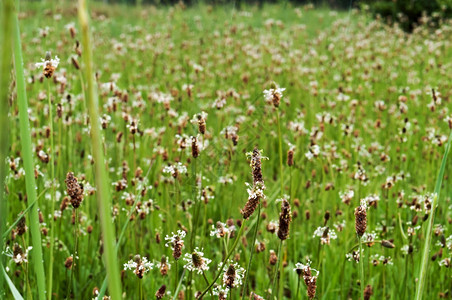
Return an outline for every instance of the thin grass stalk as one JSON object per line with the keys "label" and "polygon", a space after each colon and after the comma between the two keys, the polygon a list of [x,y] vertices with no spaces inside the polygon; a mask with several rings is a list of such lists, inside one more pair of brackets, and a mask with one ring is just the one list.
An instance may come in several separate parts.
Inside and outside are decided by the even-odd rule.
{"label": "thin grass stalk", "polygon": [[256,240],[260,221],[260,217],[261,203],[259,203],[258,206],[257,219],[256,226],[254,234],[252,243],[250,245],[250,257],[247,268],[245,273],[245,277],[242,294],[242,300],[244,300],[246,296],[245,297],[247,290],[247,284],[250,270],[253,257],[255,251],[254,248]]}
{"label": "thin grass stalk", "polygon": [[364,299],[364,265],[363,256],[362,245],[362,241],[361,237],[358,236],[359,242],[359,262],[360,286],[360,291],[361,299]]}
{"label": "thin grass stalk", "polygon": [[48,94],[49,116],[49,124],[51,135],[50,133],[51,149],[50,161],[51,175],[50,173],[51,179],[52,189],[51,193],[50,228],[50,249],[49,256],[48,279],[49,277],[47,290],[48,292],[48,300],[51,300],[52,296],[53,270],[53,265],[54,243],[55,229],[53,216],[55,208],[55,172],[54,168],[55,160],[54,136],[53,123],[53,109],[51,101],[50,86],[50,79],[47,79],[48,89]]}
{"label": "thin grass stalk", "polygon": [[246,221],[245,218],[242,222],[239,232],[235,241],[225,258],[221,266],[220,267],[216,276],[211,283],[202,293],[198,298],[201,299],[212,287],[218,279],[222,273],[225,265],[226,265],[227,261],[233,252],[237,245],[242,235],[245,225]]}
{"label": "thin grass stalk", "polygon": [[283,195],[284,186],[283,169],[283,162],[282,143],[281,127],[280,122],[280,111],[278,108],[277,115],[277,119],[279,147],[279,154],[280,174],[280,189],[281,187],[280,193],[281,198]]}
{"label": "thin grass stalk", "polygon": [[274,276],[273,278],[271,294],[271,299],[274,299],[274,291],[276,290],[275,286],[277,281],[277,276],[278,274],[281,257],[282,250],[283,240],[280,240],[279,249],[278,247],[277,264],[275,270]]}
{"label": "thin grass stalk", "polygon": [[172,300],[176,300],[177,296],[183,280],[185,273],[185,268],[182,273],[181,277],[177,286],[174,294]]}
{"label": "thin grass stalk", "polygon": [[[4,189],[6,186],[6,166],[5,161],[7,156],[9,144],[9,118],[8,114],[9,108],[8,99],[9,81],[11,72],[12,52],[12,22],[13,6],[12,1],[2,1],[2,9],[0,13],[2,22],[1,23],[2,30],[0,34],[0,38],[2,41],[2,54],[0,58],[0,111],[2,112],[0,115],[0,138],[0,214],[0,237],[4,234],[6,223],[5,224],[7,214],[6,197],[6,192]],[[0,276],[0,298],[2,298],[4,294],[3,284],[4,282],[4,278],[3,273]],[[0,259],[0,265],[3,271],[3,265],[6,258],[2,255]],[[4,246],[4,240],[2,237],[1,240],[0,248],[3,252]],[[9,284],[8,278],[5,277]]]}
{"label": "thin grass stalk", "polygon": [[86,84],[86,98],[91,125],[91,138],[93,155],[94,159],[96,186],[97,190],[96,194],[100,216],[104,247],[104,254],[109,286],[109,290],[110,296],[113,300],[120,299],[122,294],[119,274],[119,270],[115,248],[115,229],[112,220],[111,212],[112,211],[109,178],[106,169],[102,143],[102,135],[100,130],[98,98],[95,85],[92,56],[92,47],[89,29],[87,4],[85,0],[79,0],[79,20],[82,31],[82,38],[83,54]]}
{"label": "thin grass stalk", "polygon": [[416,290],[415,300],[422,300],[423,293],[426,283],[426,276],[428,267],[430,247],[432,238],[432,232],[434,221],[435,211],[438,205],[438,200],[440,196],[441,187],[444,175],[448,154],[450,150],[452,138],[452,130],[451,130],[445,150],[440,168],[436,182],[434,192],[435,195],[433,199],[432,207],[431,212],[428,218],[427,229],[425,235],[426,239],[424,244],[421,267],[419,272],[418,283]]}
{"label": "thin grass stalk", "polygon": [[[278,299],[283,299],[284,281],[284,264],[285,263],[281,262],[279,264],[279,274],[278,293]],[[284,256],[284,248],[282,244],[282,252],[280,256],[281,261],[282,260]]]}
{"label": "thin grass stalk", "polygon": [[[14,26],[14,59],[16,79],[17,97],[19,109],[20,135],[24,165],[26,190],[28,201],[33,203],[37,198],[37,188],[34,175],[34,166],[32,152],[32,148],[30,128],[28,116],[28,104],[25,83],[22,52],[20,36],[20,29],[16,10],[13,18]],[[33,249],[32,254],[32,264],[35,272],[38,297],[40,300],[44,300],[46,295],[44,266],[43,264],[42,243],[38,210],[39,203],[37,202],[30,211],[29,220],[30,218],[30,229]]]}

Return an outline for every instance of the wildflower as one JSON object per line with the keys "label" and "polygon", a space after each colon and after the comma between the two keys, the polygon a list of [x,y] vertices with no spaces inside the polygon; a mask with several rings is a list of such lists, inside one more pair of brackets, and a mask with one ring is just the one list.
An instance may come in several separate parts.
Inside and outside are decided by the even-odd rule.
{"label": "wildflower", "polygon": [[192,154],[193,158],[197,158],[199,155],[199,149],[197,137],[192,136],[191,139],[191,144]]}
{"label": "wildflower", "polygon": [[5,255],[12,258],[12,259],[17,265],[21,265],[23,263],[27,263],[28,261],[28,255],[29,251],[33,248],[31,246],[29,247],[24,251],[21,246],[18,243],[14,243],[12,251],[8,246],[6,249],[3,253]]}
{"label": "wildflower", "polygon": [[204,270],[205,271],[209,269],[208,265],[212,262],[211,261],[210,259],[204,257],[204,253],[197,248],[195,248],[195,250],[191,253],[193,254],[186,253],[183,259],[187,262],[184,266],[187,270],[192,271],[197,271],[198,274],[202,274]]}
{"label": "wildflower", "polygon": [[154,265],[150,262],[148,261],[147,257],[142,257],[139,255],[135,255],[134,259],[133,260],[129,260],[128,262],[124,264],[124,269],[125,271],[129,270],[133,270],[137,277],[141,279],[143,278],[144,274],[153,269]]}
{"label": "wildflower", "polygon": [[187,168],[181,163],[179,162],[174,165],[169,165],[164,167],[163,169],[163,173],[167,173],[171,174],[173,178],[178,178],[179,175],[187,173]]}
{"label": "wildflower", "polygon": [[214,236],[214,234],[217,238],[221,238],[226,236],[230,236],[235,230],[235,226],[233,225],[229,227],[227,224],[221,222],[217,222],[216,225],[216,227],[212,225],[213,230],[210,232],[210,236]]}
{"label": "wildflower", "polygon": [[279,225],[277,234],[280,240],[284,240],[288,238],[289,234],[289,229],[290,223],[292,219],[291,214],[291,208],[289,202],[285,199],[284,198],[281,204],[281,211],[279,219]]}
{"label": "wildflower", "polygon": [[447,268],[449,268],[451,265],[451,260],[450,258],[446,258],[440,261],[439,262],[439,266],[443,267],[441,266],[443,266]]}
{"label": "wildflower", "polygon": [[180,257],[181,255],[182,248],[184,244],[183,238],[184,239],[186,235],[185,231],[179,230],[178,229],[177,234],[172,233],[172,236],[170,236],[166,235],[165,240],[168,242],[164,245],[167,247],[172,246],[173,248],[173,256],[177,261]]}
{"label": "wildflower", "polygon": [[171,263],[170,265],[167,261],[167,257],[166,256],[162,256],[161,261],[157,263],[156,267],[159,269],[162,276],[166,276],[168,274],[168,270],[171,269]]}
{"label": "wildflower", "polygon": [[69,256],[65,261],[64,265],[66,268],[66,269],[70,270],[72,268],[73,264],[73,256]]}
{"label": "wildflower", "polygon": [[360,259],[360,255],[359,251],[352,251],[351,253],[347,253],[346,256],[346,257],[348,261],[352,261],[352,259],[357,263],[358,263]]}
{"label": "wildflower", "polygon": [[339,192],[339,195],[343,203],[349,205],[354,196],[354,192],[353,190],[349,190],[344,192]]}
{"label": "wildflower", "polygon": [[41,62],[35,63],[36,68],[43,68],[43,75],[47,78],[51,78],[54,72],[58,66],[60,61],[60,60],[56,55],[54,59],[51,58],[51,54],[49,50],[46,53],[45,59],[40,59],[43,61]]}
{"label": "wildflower", "polygon": [[26,232],[28,227],[26,225],[26,221],[25,217],[23,217],[18,221],[17,225],[16,230],[17,235],[21,236],[22,235]]}
{"label": "wildflower", "polygon": [[322,245],[325,244],[329,245],[331,239],[337,239],[337,236],[334,230],[326,226],[327,227],[318,227],[315,231],[313,237],[320,237],[320,240]]}
{"label": "wildflower", "polygon": [[270,104],[271,102],[274,106],[275,107],[279,107],[280,101],[283,95],[283,93],[285,90],[285,88],[281,88],[276,85],[276,83],[272,83],[270,89],[266,90],[263,91],[264,97],[266,102]]}
{"label": "wildflower", "polygon": [[79,184],[77,180],[77,179],[72,172],[67,172],[67,176],[65,181],[67,186],[67,192],[71,199],[71,203],[74,209],[78,208],[81,204],[83,200],[83,185]]}
{"label": "wildflower", "polygon": [[219,300],[223,300],[227,299],[227,296],[229,292],[229,288],[225,287],[220,286],[222,285],[215,284],[212,290],[213,295],[218,296],[218,298]]}
{"label": "wildflower", "polygon": [[200,134],[204,135],[206,131],[206,120],[208,115],[206,112],[202,111],[203,112],[194,115],[191,121],[193,124],[197,124],[198,126],[198,130]]}
{"label": "wildflower", "polygon": [[166,285],[162,285],[158,290],[155,295],[156,299],[162,299],[164,297],[166,289]]}
{"label": "wildflower", "polygon": [[[319,271],[310,268],[310,262],[308,261],[307,265],[300,264],[296,267],[302,270],[303,274],[303,278],[305,283],[307,287],[307,295],[309,299],[313,299],[315,297],[316,291],[316,283],[319,273]],[[312,271],[313,271],[317,272],[315,276],[312,275]]]}
{"label": "wildflower", "polygon": [[253,181],[253,187],[247,189],[249,195],[248,200],[241,212],[244,219],[248,219],[254,212],[258,205],[261,198],[262,199],[266,197],[263,192],[265,189],[264,181],[263,180],[261,163],[262,157],[261,152],[257,147],[250,153],[246,155],[251,155],[250,164],[251,169],[252,167]]}
{"label": "wildflower", "polygon": [[233,263],[230,263],[228,269],[224,272],[223,277],[223,285],[227,287],[229,289],[242,285],[242,281],[244,277],[246,270],[236,263],[232,264]]}
{"label": "wildflower", "polygon": [[367,216],[366,207],[362,205],[359,205],[355,210],[355,227],[357,235],[361,238],[364,234],[367,226]]}
{"label": "wildflower", "polygon": [[289,167],[293,166],[294,162],[294,149],[293,147],[289,149],[287,153],[287,164]]}
{"label": "wildflower", "polygon": [[241,211],[241,213],[244,219],[248,219],[254,212],[258,205],[261,199],[265,199],[264,190],[265,186],[261,183],[257,184],[250,188],[247,189],[249,195],[248,200],[244,207]]}
{"label": "wildflower", "polygon": [[373,290],[371,285],[367,285],[365,289],[364,290],[364,300],[369,300],[370,298],[373,294]]}

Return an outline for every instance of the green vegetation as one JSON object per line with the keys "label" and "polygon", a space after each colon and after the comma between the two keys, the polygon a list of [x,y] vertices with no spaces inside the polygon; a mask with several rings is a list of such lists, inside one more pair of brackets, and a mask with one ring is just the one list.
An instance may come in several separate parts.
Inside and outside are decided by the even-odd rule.
{"label": "green vegetation", "polygon": [[[19,13],[20,34],[2,28],[2,39],[15,43],[13,59],[9,51],[1,51],[1,84],[3,97],[1,122],[10,128],[1,134],[6,176],[2,205],[3,266],[0,287],[1,299],[89,299],[107,295],[114,299],[193,299],[202,294],[204,299],[262,299],[359,299],[433,299],[450,296],[450,264],[452,248],[450,154],[452,119],[451,22],[432,26],[428,21],[409,34],[398,26],[390,27],[357,10],[338,12],[304,6],[266,4],[261,8],[244,4],[239,11],[233,4],[155,7],[142,3],[140,8],[91,2],[84,15],[73,2],[22,2]],[[13,13],[1,22],[15,24]],[[14,76],[5,78],[5,70]]]}

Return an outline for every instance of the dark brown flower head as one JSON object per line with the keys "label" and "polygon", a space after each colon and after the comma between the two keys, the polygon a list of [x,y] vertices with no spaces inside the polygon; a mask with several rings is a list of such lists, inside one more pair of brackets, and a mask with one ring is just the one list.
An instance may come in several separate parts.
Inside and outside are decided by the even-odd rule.
{"label": "dark brown flower head", "polygon": [[262,157],[260,152],[257,147],[255,147],[252,153],[250,164],[251,168],[252,168],[253,180],[254,184],[256,184],[260,182],[263,182],[262,169],[261,161]]}
{"label": "dark brown flower head", "polygon": [[173,251],[172,256],[173,254],[174,259],[178,260],[180,258],[182,254],[182,250],[184,243],[184,241],[178,236],[176,236],[173,245]]}
{"label": "dark brown flower head", "polygon": [[224,276],[224,283],[227,287],[231,289],[234,287],[234,283],[236,275],[236,271],[234,265],[232,264],[230,264]]}
{"label": "dark brown flower head", "polygon": [[309,299],[313,299],[315,297],[316,293],[316,283],[317,277],[310,277],[310,278],[307,282],[307,294]]}
{"label": "dark brown flower head", "polygon": [[166,256],[162,256],[160,266],[160,272],[162,276],[166,276],[168,273],[169,265],[168,267]]}
{"label": "dark brown flower head", "polygon": [[26,232],[27,228],[26,224],[26,220],[25,217],[22,217],[17,224],[16,231],[17,235],[21,236],[22,235]]}
{"label": "dark brown flower head", "polygon": [[254,193],[254,194],[249,196],[248,200],[244,207],[241,211],[241,213],[244,219],[248,219],[254,212],[256,209],[259,203],[261,197],[260,196],[258,193]]}
{"label": "dark brown flower head", "polygon": [[359,205],[355,210],[355,226],[356,232],[359,237],[362,237],[366,230],[367,226],[367,216],[366,207],[362,205]]}
{"label": "dark brown flower head", "polygon": [[244,219],[248,219],[254,212],[258,205],[261,199],[265,199],[265,196],[263,192],[265,189],[262,173],[261,162],[262,159],[261,152],[256,146],[251,154],[250,165],[252,169],[253,179],[253,186],[248,189],[249,196],[247,202],[245,206],[241,211],[242,215]]}
{"label": "dark brown flower head", "polygon": [[204,261],[203,257],[198,254],[198,252],[194,251],[192,254],[192,258],[193,266],[198,269],[203,265]]}
{"label": "dark brown flower head", "polygon": [[291,214],[291,208],[289,203],[285,198],[281,203],[281,211],[279,219],[279,226],[277,234],[279,238],[279,239],[283,240],[287,239],[289,235],[289,231],[290,223],[292,219]]}
{"label": "dark brown flower head", "polygon": [[382,240],[381,243],[382,246],[388,248],[395,248],[395,246],[391,241],[387,240]]}
{"label": "dark brown flower head", "polygon": [[272,265],[276,265],[278,259],[276,254],[275,251],[271,250],[270,249],[270,253],[269,264]]}
{"label": "dark brown flower head", "polygon": [[373,294],[373,290],[371,285],[367,285],[365,289],[364,290],[364,300],[369,300],[370,298]]}
{"label": "dark brown flower head", "polygon": [[166,285],[162,285],[158,290],[155,295],[156,299],[162,299],[164,297],[166,290]]}
{"label": "dark brown flower head", "polygon": [[199,151],[198,142],[196,137],[192,137],[192,146],[191,144],[192,154],[193,158],[197,158],[199,155]]}
{"label": "dark brown flower head", "polygon": [[288,150],[287,157],[287,165],[290,166],[288,167],[293,166],[294,162],[294,151],[295,150],[292,149]]}
{"label": "dark brown flower head", "polygon": [[71,256],[69,256],[66,260],[64,264],[66,268],[70,270],[72,268],[73,264],[73,257]]}
{"label": "dark brown flower head", "polygon": [[307,288],[307,295],[309,299],[313,299],[315,297],[316,291],[316,283],[318,275],[318,273],[316,270],[313,270],[317,272],[316,276],[313,276],[309,264],[307,265],[302,265],[303,274],[303,278]]}
{"label": "dark brown flower head", "polygon": [[83,187],[82,185],[78,183],[77,179],[72,172],[68,173],[65,181],[67,186],[67,192],[69,196],[71,199],[71,203],[74,208],[78,208],[81,204],[83,200]]}

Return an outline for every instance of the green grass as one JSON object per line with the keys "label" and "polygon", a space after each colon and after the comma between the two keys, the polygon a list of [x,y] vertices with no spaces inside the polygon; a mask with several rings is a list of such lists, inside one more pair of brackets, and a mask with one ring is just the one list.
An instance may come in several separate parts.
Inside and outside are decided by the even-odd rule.
{"label": "green grass", "polygon": [[[438,264],[451,256],[451,160],[444,154],[450,132],[446,117],[451,117],[451,24],[446,22],[437,30],[422,26],[409,35],[396,28],[387,27],[363,13],[278,5],[246,6],[239,12],[230,4],[213,7],[202,4],[192,7],[134,7],[91,2],[89,8],[90,27],[81,26],[75,2],[22,2],[19,17],[24,70],[18,69],[9,106],[9,135],[1,138],[6,151],[6,204],[3,266],[8,276],[0,286],[12,300],[10,282],[23,297],[38,298],[51,279],[34,275],[40,267],[36,245],[42,245],[43,271],[52,269],[52,298],[65,299],[70,284],[74,299],[92,299],[95,287],[108,296],[150,300],[164,283],[167,288],[167,299],[177,299],[176,291],[185,293],[185,299],[193,299],[197,291],[206,293],[204,299],[211,299],[209,285],[222,284],[223,274],[217,270],[228,256],[248,271],[247,287],[237,286],[227,299],[240,299],[242,290],[265,296],[282,294],[284,299],[296,299],[299,278],[294,269],[297,261],[318,270],[316,299],[359,299],[361,291],[358,281],[373,286],[373,299],[414,299],[419,282],[423,282],[423,299],[436,299],[440,293],[450,293],[450,269]],[[240,227],[241,212],[248,198],[246,183],[253,180],[246,154],[256,146],[269,159],[262,162],[266,201],[262,201],[259,222],[256,213]],[[374,246],[363,238],[361,262],[365,279],[360,279],[360,265],[345,256],[358,250],[353,211],[363,198],[373,194],[379,196],[378,205],[369,207],[367,233],[375,232]],[[276,200],[288,194],[293,214],[289,237],[278,254],[283,276],[278,278],[277,266],[269,264],[270,250],[278,251],[281,240],[267,229],[279,220],[280,204]],[[58,214],[66,193],[65,176],[71,170],[84,186],[85,198],[78,210],[78,223],[71,204]],[[197,139],[205,145],[196,159],[191,156],[191,140],[181,149],[178,135],[197,136],[198,125],[189,121],[201,111],[207,112],[206,133]],[[202,248],[206,258],[213,260],[203,275],[184,269],[184,254],[191,254],[196,247]],[[52,79],[46,80],[34,66],[48,51],[62,59]],[[121,267],[138,254],[155,264],[142,279]],[[186,229],[185,244],[176,268],[171,246],[165,248],[165,236]],[[285,89],[279,109],[265,103],[263,92],[274,82]],[[234,236],[221,238],[209,235],[213,225],[230,219],[235,226]],[[32,246],[27,262],[17,265],[10,256],[15,242],[23,249]],[[338,237],[323,245],[314,233],[320,226],[328,226]],[[75,252],[74,225],[80,228],[74,270],[65,269],[65,260]],[[175,179],[162,169],[179,161],[188,169]],[[424,207],[424,198],[437,192],[435,216]],[[18,237],[17,222],[25,211],[28,230]],[[164,255],[171,267],[164,277],[156,267]],[[360,163],[369,179],[366,185],[354,178]],[[225,133],[226,126],[237,127],[237,145]],[[443,99],[430,110],[432,87]],[[55,177],[50,164],[40,159],[40,150],[53,157]],[[286,166],[286,152],[294,147],[294,167]],[[316,144],[322,152],[310,161],[306,155]],[[159,102],[160,93],[173,96],[169,106]],[[348,205],[341,200],[341,193],[355,191]],[[299,298],[306,299],[306,286],[301,276]],[[65,25],[74,22],[77,33],[73,39]],[[381,240],[391,240],[396,247],[392,249],[381,247]],[[214,100],[225,97],[225,106],[217,110]],[[257,248],[253,241],[266,244],[264,251],[250,253]],[[48,262],[54,231],[53,266]],[[131,120],[138,120],[138,132],[132,135]],[[54,144],[46,132],[52,120]],[[16,169],[9,166],[10,159],[21,158]],[[51,180],[55,182],[55,206],[53,210]],[[104,85],[116,76],[114,91]],[[71,64],[71,55],[80,63],[80,71]],[[190,95],[184,88],[184,84],[194,84]],[[76,40],[80,42],[81,58],[75,50]],[[376,106],[381,99],[386,105],[381,110]],[[22,105],[28,99],[29,114]],[[430,261],[442,248],[442,256]],[[325,225],[325,211],[331,214]],[[392,186],[382,187],[394,178]],[[275,290],[269,292],[275,278]]]}

